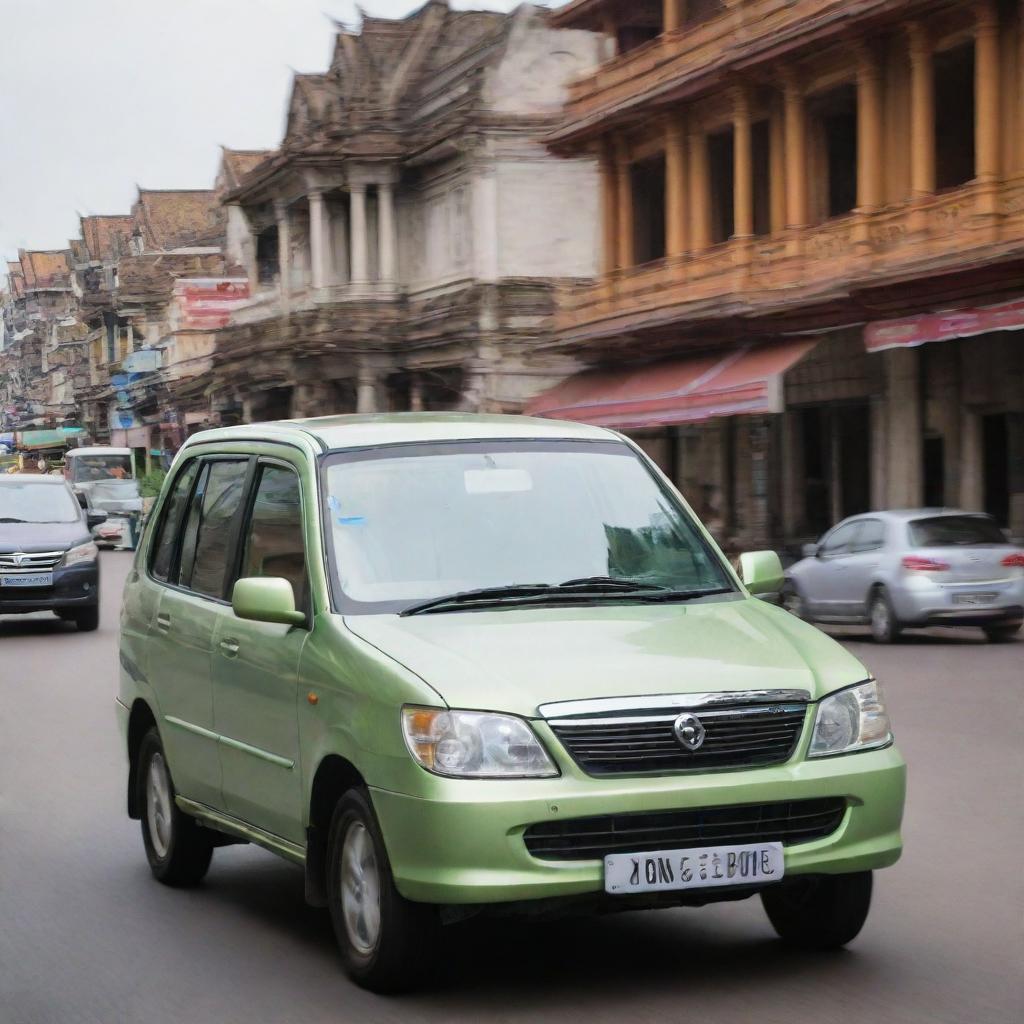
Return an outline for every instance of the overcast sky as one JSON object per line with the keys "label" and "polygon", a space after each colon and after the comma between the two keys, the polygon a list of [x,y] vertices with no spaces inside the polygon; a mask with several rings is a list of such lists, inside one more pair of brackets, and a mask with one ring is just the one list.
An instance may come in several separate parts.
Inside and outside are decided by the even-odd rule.
{"label": "overcast sky", "polygon": [[[219,162],[219,145],[242,149],[274,147],[280,140],[292,71],[325,71],[332,50],[333,19],[355,26],[359,17],[351,0],[0,0],[0,257],[15,258],[18,247],[38,249],[63,248],[78,232],[77,214],[128,213],[137,185],[150,188],[210,188]],[[362,8],[375,16],[402,16],[422,5],[423,0],[362,0]],[[453,8],[512,9],[516,0],[452,0]]]}

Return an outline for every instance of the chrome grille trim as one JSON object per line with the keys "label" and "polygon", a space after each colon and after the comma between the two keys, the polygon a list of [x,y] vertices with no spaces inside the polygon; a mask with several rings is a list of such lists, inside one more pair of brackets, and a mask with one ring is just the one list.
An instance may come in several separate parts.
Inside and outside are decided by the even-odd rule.
{"label": "chrome grille trim", "polygon": [[674,710],[682,711],[715,706],[729,706],[785,702],[810,702],[811,692],[801,689],[762,689],[742,691],[654,694],[631,697],[593,698],[546,703],[538,707],[538,714],[545,719],[579,716],[606,715],[618,712],[668,712]]}
{"label": "chrome grille trim", "polygon": [[14,552],[0,553],[0,570],[6,575],[54,570],[63,558],[66,552],[62,551],[32,552],[28,553],[20,552]]}

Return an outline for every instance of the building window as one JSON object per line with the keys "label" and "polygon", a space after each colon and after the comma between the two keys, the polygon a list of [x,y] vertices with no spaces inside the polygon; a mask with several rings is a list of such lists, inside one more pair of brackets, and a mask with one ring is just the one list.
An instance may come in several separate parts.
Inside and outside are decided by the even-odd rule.
{"label": "building window", "polygon": [[276,226],[271,226],[258,235],[256,241],[256,256],[258,284],[272,284],[278,277],[280,273],[278,230]]}
{"label": "building window", "polygon": [[666,254],[665,209],[666,168],[664,154],[632,164],[630,168],[630,175],[633,198],[634,234],[634,258],[637,265],[663,258]]}
{"label": "building window", "polygon": [[753,212],[753,227],[755,235],[765,235],[771,232],[771,207],[770,124],[766,119],[755,123],[752,128]]}
{"label": "building window", "polygon": [[710,181],[711,220],[711,238],[712,244],[722,243],[732,237],[735,231],[734,218],[734,146],[733,129],[731,128],[710,135],[708,139],[708,154]]}
{"label": "building window", "polygon": [[814,97],[809,106],[811,117],[813,177],[819,184],[819,191],[815,197],[817,220],[843,215],[853,210],[857,202],[857,102],[856,87],[851,84],[838,87]]}
{"label": "building window", "polygon": [[935,102],[936,185],[938,189],[952,188],[975,178],[975,137],[974,48],[971,42],[934,56]]}

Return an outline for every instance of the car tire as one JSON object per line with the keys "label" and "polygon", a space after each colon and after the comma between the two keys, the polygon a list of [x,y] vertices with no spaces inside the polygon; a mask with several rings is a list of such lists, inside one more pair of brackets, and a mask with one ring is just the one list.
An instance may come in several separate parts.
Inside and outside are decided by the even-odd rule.
{"label": "car tire", "polygon": [[406,900],[397,890],[378,823],[365,790],[351,790],[339,799],[332,818],[328,841],[327,880],[328,904],[337,941],[348,975],[361,987],[383,994],[407,991],[421,983],[434,963],[440,922],[436,906]]}
{"label": "car tire", "polygon": [[173,887],[191,887],[197,885],[208,872],[215,843],[212,834],[179,809],[175,802],[175,792],[163,748],[157,731],[154,727],[144,737],[139,748],[137,805],[141,810],[141,825],[144,845],[152,873],[158,881]]}
{"label": "car tire", "polygon": [[984,634],[989,642],[998,643],[1012,642],[1021,630],[1022,623],[1018,623],[1013,625],[1007,625],[1003,624],[984,627]]}
{"label": "car tire", "polygon": [[862,929],[870,908],[872,889],[872,871],[857,873],[796,878],[762,891],[761,899],[770,922],[781,939],[789,945],[807,950],[828,950],[842,947],[854,939]]}
{"label": "car tire", "polygon": [[873,592],[868,605],[868,616],[872,637],[876,643],[891,643],[897,640],[902,630],[902,626],[897,617],[887,593],[883,588],[878,588]]}
{"label": "car tire", "polygon": [[810,621],[805,600],[799,589],[793,581],[786,579],[781,592],[781,602],[784,609],[803,621]]}
{"label": "car tire", "polygon": [[84,632],[96,631],[99,625],[100,613],[99,605],[98,604],[89,608],[76,611],[74,614],[73,619],[78,630]]}

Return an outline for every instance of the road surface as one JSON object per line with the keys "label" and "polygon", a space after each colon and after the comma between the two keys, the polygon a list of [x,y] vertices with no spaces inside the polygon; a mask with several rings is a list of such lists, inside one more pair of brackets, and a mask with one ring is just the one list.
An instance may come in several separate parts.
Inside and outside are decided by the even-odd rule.
{"label": "road surface", "polygon": [[875,905],[861,936],[844,952],[814,956],[789,952],[776,942],[758,901],[543,924],[473,922],[445,932],[446,965],[428,991],[389,1001],[351,986],[339,967],[327,914],[303,905],[301,871],[252,846],[218,849],[206,884],[192,892],[173,891],[151,880],[136,823],[124,815],[124,764],[115,718],[117,612],[129,555],[103,554],[104,617],[98,633],[81,634],[50,616],[0,618],[0,1024],[287,1024],[480,1021],[691,1022],[780,1024],[878,1021],[887,1024],[1011,1024],[1024,1014],[1024,641],[988,646],[971,632],[933,631],[884,649],[852,629],[840,636],[885,684],[900,744],[911,768],[904,859],[876,876]]}

